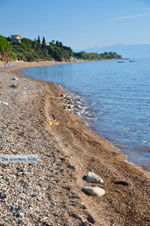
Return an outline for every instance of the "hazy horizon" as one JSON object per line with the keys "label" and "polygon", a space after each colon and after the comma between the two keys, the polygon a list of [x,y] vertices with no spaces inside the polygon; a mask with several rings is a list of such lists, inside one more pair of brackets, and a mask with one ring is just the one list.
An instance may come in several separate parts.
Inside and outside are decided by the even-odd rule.
{"label": "hazy horizon", "polygon": [[131,45],[117,44],[119,45],[105,46],[101,47],[97,47],[82,49],[77,49],[73,51],[85,51],[89,53],[94,52],[100,53],[105,52],[118,52],[116,53],[122,55],[122,57],[127,58],[135,58],[133,59],[140,58],[150,58],[150,44],[137,44]]}
{"label": "hazy horizon", "polygon": [[[118,44],[110,45],[97,46],[93,46],[85,48],[86,49],[91,49],[102,48],[114,46],[137,46],[144,45],[142,46],[146,45],[150,45],[150,43],[143,43],[131,44],[133,43],[129,44],[131,43],[127,44],[121,43],[116,43]],[[79,51],[82,49],[76,49],[74,50],[79,50]]]}

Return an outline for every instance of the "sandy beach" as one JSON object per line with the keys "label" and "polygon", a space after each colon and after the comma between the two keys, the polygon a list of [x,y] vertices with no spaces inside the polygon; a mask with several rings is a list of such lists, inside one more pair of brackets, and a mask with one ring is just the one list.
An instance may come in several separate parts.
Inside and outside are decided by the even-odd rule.
{"label": "sandy beach", "polygon": [[[117,152],[113,146],[107,141],[96,134],[85,124],[84,120],[72,113],[67,112],[64,108],[61,100],[63,96],[67,96],[63,89],[58,85],[25,77],[20,73],[24,68],[40,66],[44,66],[67,63],[65,62],[35,62],[31,63],[23,62],[16,62],[12,66],[4,67],[0,67],[0,120],[1,124],[0,131],[0,155],[37,155],[38,161],[34,163],[20,163],[0,162],[0,221],[1,225],[43,225],[86,226],[90,225],[103,226],[122,226],[126,225],[135,226],[150,226],[150,175],[145,171],[140,168],[127,163],[123,154]],[[105,194],[100,197],[87,195],[82,191],[82,187],[99,187],[105,189]],[[102,178],[104,183],[95,185],[83,179],[89,170]]]}

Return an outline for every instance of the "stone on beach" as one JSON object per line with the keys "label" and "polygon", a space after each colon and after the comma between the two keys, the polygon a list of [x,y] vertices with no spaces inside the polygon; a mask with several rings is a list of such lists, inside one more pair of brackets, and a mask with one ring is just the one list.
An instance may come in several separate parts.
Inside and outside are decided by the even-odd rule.
{"label": "stone on beach", "polygon": [[94,196],[98,196],[99,197],[104,195],[105,194],[105,190],[101,188],[97,187],[83,187],[82,190],[83,192],[89,195]]}
{"label": "stone on beach", "polygon": [[99,184],[104,183],[103,179],[94,173],[92,172],[88,172],[86,176],[86,180],[90,182],[97,183],[101,183]]}
{"label": "stone on beach", "polygon": [[11,79],[13,80],[17,80],[19,79],[15,77],[13,78]]}
{"label": "stone on beach", "polygon": [[8,106],[8,103],[0,100],[0,104],[3,104]]}

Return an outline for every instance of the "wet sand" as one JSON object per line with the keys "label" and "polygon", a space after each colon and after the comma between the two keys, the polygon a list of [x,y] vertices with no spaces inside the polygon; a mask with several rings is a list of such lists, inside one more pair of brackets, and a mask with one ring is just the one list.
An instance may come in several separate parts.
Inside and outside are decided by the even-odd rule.
{"label": "wet sand", "polygon": [[[57,64],[57,62],[19,63],[15,62],[14,66],[0,68],[0,119],[1,123],[0,132],[0,148],[1,154],[19,154],[23,155],[36,154],[39,159],[37,163],[0,163],[0,223],[7,225],[69,225],[107,225],[139,225],[150,225],[150,175],[145,171],[137,167],[125,162],[125,156],[119,153],[113,148],[111,144],[96,134],[85,124],[84,120],[72,113],[65,110],[62,104],[62,95],[66,95],[59,85],[48,82],[40,81],[25,77],[19,73],[25,68],[36,66],[43,66]],[[96,186],[82,179],[89,170],[99,175],[104,180],[104,184],[96,185],[106,190],[106,195],[100,197],[88,196],[82,192],[82,187],[87,186]]]}

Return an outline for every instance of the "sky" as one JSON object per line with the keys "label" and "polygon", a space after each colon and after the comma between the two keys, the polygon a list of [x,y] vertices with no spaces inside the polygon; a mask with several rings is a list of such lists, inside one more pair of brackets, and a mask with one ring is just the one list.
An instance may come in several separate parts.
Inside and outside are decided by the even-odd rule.
{"label": "sky", "polygon": [[21,34],[25,37],[33,39],[37,38],[39,34],[41,38],[44,36],[47,42],[54,40],[62,41],[64,45],[68,45],[73,49],[81,49],[106,46],[120,44],[150,44],[150,0],[0,0],[0,34],[7,37],[13,34]]}

